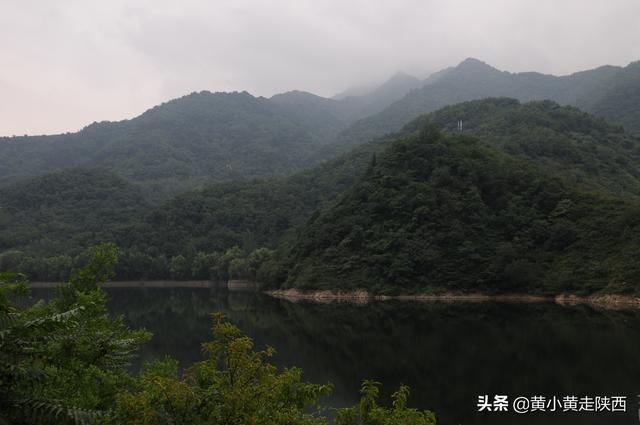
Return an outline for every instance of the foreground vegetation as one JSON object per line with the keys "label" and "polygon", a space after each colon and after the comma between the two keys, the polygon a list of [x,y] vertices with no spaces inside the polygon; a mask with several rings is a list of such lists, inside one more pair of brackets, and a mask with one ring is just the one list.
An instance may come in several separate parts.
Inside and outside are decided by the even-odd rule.
{"label": "foreground vegetation", "polygon": [[[88,264],[75,272],[53,300],[24,307],[15,298],[26,294],[27,287],[21,275],[3,274],[0,278],[0,418],[3,423],[20,424],[132,424],[141,425],[172,424],[275,424],[322,424],[328,421],[322,414],[328,411],[318,401],[331,390],[330,384],[303,383],[301,370],[295,368],[278,370],[267,361],[274,351],[271,347],[255,352],[253,342],[219,314],[213,314],[213,340],[202,345],[206,359],[180,372],[176,361],[166,358],[147,364],[139,375],[130,374],[128,366],[139,345],[152,336],[146,331],[129,329],[120,318],[111,318],[106,311],[105,294],[98,284],[110,278],[118,252],[114,245],[104,244],[91,248],[88,257]],[[335,425],[369,424],[374,425],[400,424],[435,425],[434,414],[407,408],[408,388],[402,385],[394,395],[391,409],[377,405],[379,382],[363,381],[360,404],[335,411]]]}

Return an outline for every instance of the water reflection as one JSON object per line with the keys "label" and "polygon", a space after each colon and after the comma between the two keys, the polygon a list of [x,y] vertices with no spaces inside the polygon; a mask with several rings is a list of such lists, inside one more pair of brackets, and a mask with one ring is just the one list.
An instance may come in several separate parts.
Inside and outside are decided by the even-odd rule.
{"label": "water reflection", "polygon": [[[210,312],[222,311],[256,342],[258,349],[268,344],[279,351],[274,360],[279,366],[301,366],[308,381],[333,383],[336,390],[327,402],[335,407],[355,403],[360,381],[366,377],[384,382],[382,397],[387,401],[390,392],[401,382],[412,386],[410,405],[436,411],[439,425],[473,424],[636,424],[640,342],[640,315],[636,312],[597,311],[587,306],[563,307],[550,304],[455,304],[399,302],[382,302],[365,305],[292,303],[251,292],[235,292],[203,288],[154,288],[148,289],[114,288],[109,290],[110,310],[122,315],[131,326],[148,328],[155,337],[143,347],[137,367],[145,360],[171,355],[186,366],[201,359],[200,344],[210,338]],[[599,414],[535,413],[513,417],[507,414],[480,414],[475,411],[478,394],[539,395],[627,395],[629,414]],[[47,290],[34,290],[34,297],[46,295]]]}

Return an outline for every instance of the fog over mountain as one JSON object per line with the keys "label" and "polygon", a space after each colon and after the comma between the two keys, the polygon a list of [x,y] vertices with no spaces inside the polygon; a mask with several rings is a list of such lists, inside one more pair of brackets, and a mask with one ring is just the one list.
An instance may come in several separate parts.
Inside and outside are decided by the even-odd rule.
{"label": "fog over mountain", "polygon": [[0,135],[45,134],[75,131],[94,121],[128,119],[159,103],[196,91],[247,91],[258,97],[299,89],[329,98],[351,87],[374,87],[400,70],[422,79],[431,72],[456,64],[467,57],[477,57],[499,69],[515,72],[530,71],[562,75],[607,64],[624,65],[640,58],[640,4],[636,0],[584,1],[523,0],[514,3],[502,0],[472,1],[401,0],[392,2],[285,1],[225,0],[218,1],[118,0],[106,2],[28,0],[17,2],[0,0]]}

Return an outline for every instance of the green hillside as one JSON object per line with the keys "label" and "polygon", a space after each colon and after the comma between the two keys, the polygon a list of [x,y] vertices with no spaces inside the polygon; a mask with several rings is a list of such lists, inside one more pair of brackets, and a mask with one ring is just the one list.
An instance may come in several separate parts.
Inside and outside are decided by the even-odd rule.
{"label": "green hillside", "polygon": [[594,88],[578,102],[578,105],[597,115],[605,117],[624,126],[629,131],[635,134],[640,134],[640,61],[631,64],[622,71],[615,73],[615,77],[609,78],[604,81],[601,87]]}
{"label": "green hillside", "polygon": [[154,254],[163,253],[168,255],[193,254],[200,252],[223,251],[237,245],[249,250],[261,247],[275,248],[288,231],[304,223],[313,212],[350,187],[366,166],[372,155],[383,150],[387,143],[386,138],[357,147],[352,152],[309,170],[284,178],[223,183],[213,185],[201,190],[186,192],[150,210],[142,222],[132,227],[126,239],[121,242],[126,247],[131,247]]}
{"label": "green hillside", "polygon": [[66,254],[74,255],[80,253],[87,247],[98,242],[111,241],[123,234],[130,223],[140,220],[144,211],[150,206],[143,199],[140,189],[109,171],[90,169],[76,168],[35,178],[0,189],[0,253],[17,249],[36,254],[50,256]]}
{"label": "green hillside", "polygon": [[[124,256],[160,261],[155,277],[167,277],[168,263],[173,257],[183,257],[190,266],[201,253],[222,253],[236,246],[247,253],[263,247],[274,249],[319,210],[331,204],[354,184],[365,171],[374,155],[380,155],[398,139],[415,135],[425,122],[431,122],[446,132],[456,132],[457,120],[463,120],[465,134],[475,136],[479,143],[537,167],[544,176],[562,179],[564,185],[634,199],[640,195],[640,182],[636,165],[638,161],[638,140],[626,135],[620,128],[571,107],[562,107],[552,102],[544,101],[522,104],[512,99],[497,98],[469,102],[445,108],[410,122],[400,132],[360,145],[348,153],[308,170],[286,177],[212,184],[203,189],[182,193],[156,206],[148,206],[139,195],[130,198],[118,222],[104,222],[100,229],[101,239],[113,241],[123,248]],[[78,253],[86,245],[74,235],[85,233],[87,224],[76,214],[87,209],[94,215],[111,211],[117,203],[110,203],[108,196],[99,205],[83,199],[67,203],[64,189],[50,184],[44,190],[40,183],[49,177],[35,179],[38,184],[16,185],[2,192],[18,199],[29,199],[32,192],[53,197],[60,192],[60,201],[53,209],[40,202],[15,204],[4,212],[0,227],[4,243],[1,249],[7,251],[19,249],[35,258]],[[111,179],[78,182],[77,191],[111,190]],[[40,232],[43,213],[49,226],[65,230]],[[138,278],[130,266],[126,278]],[[33,243],[38,234],[48,243]]]}
{"label": "green hillside", "polygon": [[217,182],[237,181],[288,175],[315,165],[330,157],[319,149],[334,139],[338,133],[355,120],[380,111],[420,83],[416,78],[405,75],[398,75],[364,96],[335,100],[297,91],[276,95],[269,99],[253,96],[245,92],[223,93],[198,92],[163,103],[128,121],[93,123],[79,132],[50,136],[0,137],[0,187],[28,178],[77,166],[105,168],[142,186],[145,196],[157,203],[175,194]]}
{"label": "green hillside", "polygon": [[467,102],[443,108],[418,120],[433,122],[445,132],[457,133],[457,122],[462,120],[464,134],[476,136],[483,143],[506,153],[526,160],[538,166],[546,173],[562,177],[566,182],[617,195],[639,197],[640,191],[640,139],[628,135],[621,128],[572,107],[562,106],[550,101],[537,101],[521,104],[517,100],[505,98],[492,98],[483,100]]}
{"label": "green hillside", "polygon": [[407,292],[437,290],[527,291],[557,292],[565,290],[589,292],[601,289],[635,289],[640,277],[640,270],[633,254],[639,247],[640,206],[600,195],[570,189],[557,179],[547,177],[536,168],[486,146],[467,136],[446,136],[427,126],[420,134],[396,141],[386,152],[372,161],[363,178],[333,205],[314,215],[299,233],[295,241],[280,253],[280,269],[272,274],[273,282],[288,287],[313,288],[368,289],[379,292]]}
{"label": "green hillside", "polygon": [[324,142],[332,136],[331,123],[321,122],[325,117],[315,116],[305,120],[298,119],[267,99],[254,97],[247,93],[218,93],[200,92],[160,105],[131,120],[118,122],[95,123],[77,133],[54,136],[0,138],[0,183],[75,166],[103,167],[140,184],[151,197],[159,198],[201,185],[206,182],[227,181],[288,174],[311,165],[309,156]]}
{"label": "green hillside", "polygon": [[[261,247],[275,248],[287,231],[301,224],[319,207],[350,186],[373,154],[383,148],[385,143],[379,142],[360,146],[351,153],[310,170],[288,177],[212,184],[205,189],[185,192],[157,205],[148,205],[141,193],[125,180],[111,173],[86,170],[74,170],[49,174],[11,185],[0,191],[0,269],[20,270],[39,280],[57,279],[82,259],[72,258],[84,249],[89,240],[112,241],[123,249],[118,267],[119,277],[128,279],[147,278],[191,278],[191,265],[199,253],[224,252],[238,245],[247,253]],[[170,262],[172,257],[186,257],[189,270],[187,274],[170,275]],[[102,216],[111,216],[115,210],[120,214],[118,220],[101,220]],[[99,202],[91,197],[91,193],[100,193]],[[95,173],[106,178],[92,178]],[[209,277],[198,273],[198,278]]]}

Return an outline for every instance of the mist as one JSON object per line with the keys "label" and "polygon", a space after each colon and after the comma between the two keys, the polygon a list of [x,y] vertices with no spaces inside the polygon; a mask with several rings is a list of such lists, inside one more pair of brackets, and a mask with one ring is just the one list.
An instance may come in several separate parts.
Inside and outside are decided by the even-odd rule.
{"label": "mist", "polygon": [[328,97],[346,88],[380,82],[399,70],[422,78],[436,70],[456,64],[467,57],[476,57],[498,68],[514,72],[533,71],[562,75],[607,64],[624,65],[640,58],[640,3],[636,0],[584,1],[523,0],[451,1],[400,0],[392,2],[351,1],[261,1],[249,0],[219,1],[189,0],[175,3],[167,0],[115,1],[104,2],[71,0],[53,2],[0,0],[0,135],[45,134],[75,131],[94,121],[128,119],[163,101],[199,90],[222,91],[245,90],[257,96],[268,96],[295,88]]}

